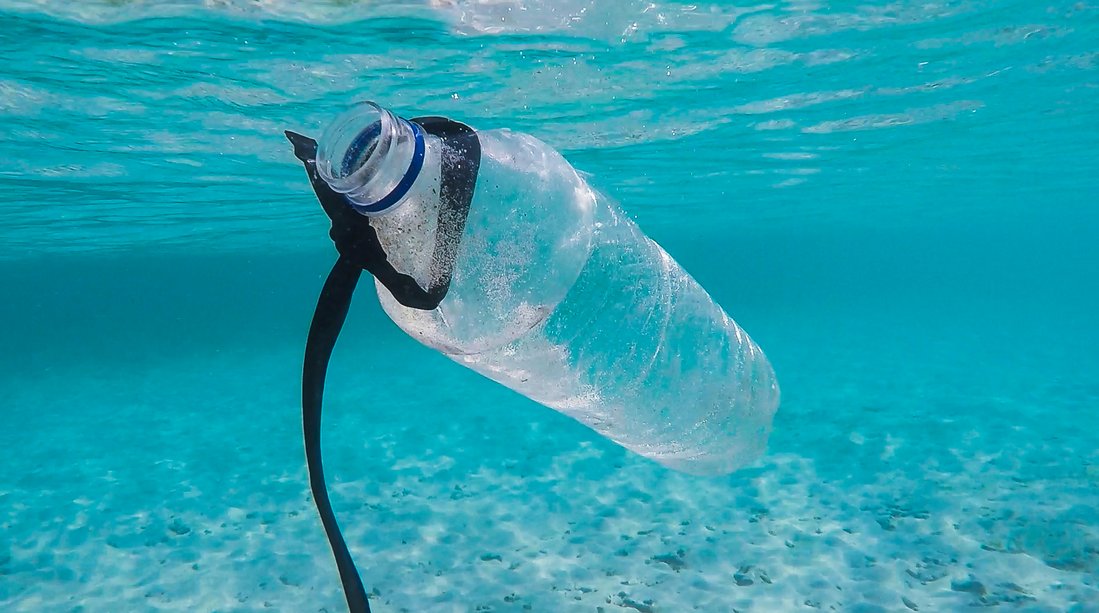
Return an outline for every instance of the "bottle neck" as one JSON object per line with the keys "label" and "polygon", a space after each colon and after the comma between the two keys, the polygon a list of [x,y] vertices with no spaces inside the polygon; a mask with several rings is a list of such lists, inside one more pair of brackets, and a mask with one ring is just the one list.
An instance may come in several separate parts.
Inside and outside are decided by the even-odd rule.
{"label": "bottle neck", "polygon": [[322,179],[335,191],[345,195],[353,208],[363,215],[374,216],[389,212],[403,201],[422,171],[428,148],[435,137],[426,134],[420,126],[398,117],[372,103],[367,102],[356,105],[336,119],[325,132],[320,141],[317,159],[317,169]]}

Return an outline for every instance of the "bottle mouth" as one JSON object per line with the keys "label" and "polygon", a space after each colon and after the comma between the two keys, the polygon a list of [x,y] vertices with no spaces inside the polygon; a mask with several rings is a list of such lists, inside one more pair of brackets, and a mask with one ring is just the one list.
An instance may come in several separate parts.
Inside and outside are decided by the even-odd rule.
{"label": "bottle mouth", "polygon": [[381,121],[375,121],[355,137],[347,148],[339,167],[339,177],[345,178],[364,166],[372,153],[376,149],[381,131]]}
{"label": "bottle mouth", "polygon": [[367,101],[356,104],[337,117],[324,132],[319,142],[317,157],[317,173],[333,190],[346,195],[351,206],[363,214],[380,213],[395,205],[406,195],[422,169],[425,155],[425,144],[422,130],[415,124],[395,116],[372,102]]}

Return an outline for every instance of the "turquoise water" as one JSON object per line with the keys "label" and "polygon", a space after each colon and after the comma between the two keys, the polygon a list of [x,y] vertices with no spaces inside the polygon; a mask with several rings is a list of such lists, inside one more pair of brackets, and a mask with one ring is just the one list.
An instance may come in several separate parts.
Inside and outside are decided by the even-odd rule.
{"label": "turquoise water", "polygon": [[343,605],[337,574],[308,493],[300,434],[300,361],[315,298],[334,256],[325,220],[281,132],[288,128],[314,135],[351,100],[371,98],[405,115],[444,114],[480,127],[528,131],[559,149],[689,270],[768,353],[784,390],[767,454],[756,466],[723,478],[686,477],[639,458],[564,417],[503,389],[404,337],[361,290],[329,372],[324,450],[333,500],[377,611],[950,611],[981,605],[1031,611],[1099,611],[1099,6],[1091,2],[963,1],[745,4],[569,0],[338,2],[245,1],[81,2],[5,0],[0,5],[0,392],[4,422],[0,432],[0,609],[7,611],[338,611]]}

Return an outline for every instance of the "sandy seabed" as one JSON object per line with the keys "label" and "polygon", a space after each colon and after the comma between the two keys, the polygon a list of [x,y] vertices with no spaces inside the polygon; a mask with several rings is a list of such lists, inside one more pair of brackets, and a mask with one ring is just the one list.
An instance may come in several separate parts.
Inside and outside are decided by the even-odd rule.
{"label": "sandy seabed", "polygon": [[[889,373],[900,360],[852,361],[844,348],[813,358],[779,346],[792,359],[817,365],[789,375],[769,454],[755,466],[723,478],[698,478],[675,473],[621,449],[561,415],[531,403],[410,343],[397,344],[385,362],[361,365],[354,343],[336,353],[326,409],[325,454],[333,502],[377,611],[943,611],[990,605],[1030,611],[1099,611],[1099,468],[1095,429],[1063,418],[1075,411],[1091,420],[1097,391],[1087,386],[1015,387],[993,378],[1011,378],[999,368],[968,374],[970,385],[999,393],[975,398],[944,373],[946,366]],[[297,400],[299,346],[253,352],[187,356],[136,365],[93,364],[3,383],[8,423],[0,436],[6,456],[0,482],[0,609],[7,611],[341,611],[338,577],[306,485]]]}

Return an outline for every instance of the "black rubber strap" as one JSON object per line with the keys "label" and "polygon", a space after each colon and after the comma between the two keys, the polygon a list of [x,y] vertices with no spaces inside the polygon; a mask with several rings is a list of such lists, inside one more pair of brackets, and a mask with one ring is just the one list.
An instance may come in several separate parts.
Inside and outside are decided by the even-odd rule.
{"label": "black rubber strap", "polygon": [[331,354],[347,315],[353,293],[362,272],[360,267],[341,256],[334,265],[321,292],[310,328],[305,352],[302,385],[303,431],[310,489],[335,558],[350,613],[369,613],[370,609],[365,590],[333,512],[326,488],[320,444],[322,401],[327,368]]}
{"label": "black rubber strap", "polygon": [[328,363],[349,309],[353,293],[362,271],[367,269],[405,306],[427,310],[435,309],[449,290],[459,240],[465,227],[480,160],[480,145],[475,133],[468,126],[437,117],[415,119],[427,132],[439,136],[443,144],[440,195],[441,203],[432,262],[431,277],[440,281],[425,291],[411,276],[396,271],[390,263],[368,218],[354,211],[343,195],[333,191],[318,175],[316,167],[316,141],[287,130],[286,135],[294,146],[296,156],[302,161],[322,207],[332,221],[331,236],[340,254],[322,289],[310,328],[305,353],[302,384],[303,431],[310,488],[336,561],[350,613],[371,613],[366,592],[333,512],[325,483],[320,444],[322,401]]}

